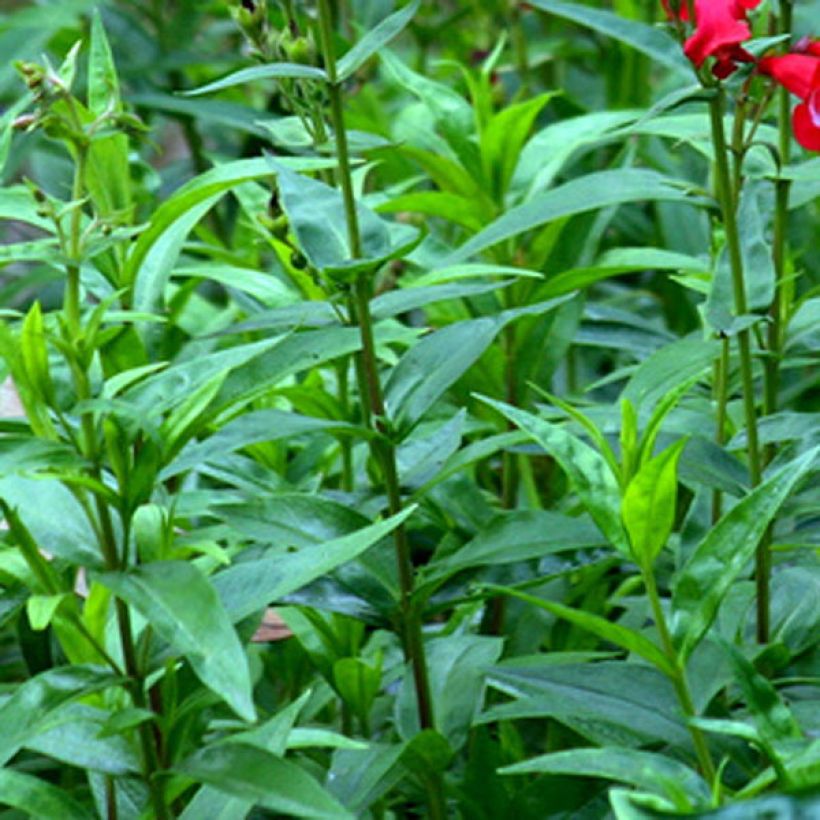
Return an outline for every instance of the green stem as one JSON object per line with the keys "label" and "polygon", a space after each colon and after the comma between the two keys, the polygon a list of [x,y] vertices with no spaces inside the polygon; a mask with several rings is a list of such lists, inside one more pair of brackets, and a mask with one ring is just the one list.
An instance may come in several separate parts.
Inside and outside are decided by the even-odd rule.
{"label": "green stem", "polygon": [[[729,338],[724,336],[721,341],[721,354],[715,365],[714,390],[714,397],[717,407],[715,439],[717,445],[722,447],[726,441],[726,430],[728,395],[728,376],[730,361],[730,345]],[[717,489],[713,492],[711,521],[714,526],[722,516],[722,505],[723,495],[721,491]]]}
{"label": "green stem", "polygon": [[520,84],[516,96],[526,97],[530,88],[530,77],[531,73],[526,32],[524,28],[520,4],[515,2],[512,13],[512,37],[516,66]]}
{"label": "green stem", "polygon": [[[68,243],[67,283],[64,298],[64,312],[73,360],[71,369],[78,401],[82,402],[91,398],[91,387],[83,362],[76,355],[76,348],[82,333],[82,323],[80,303],[80,281],[82,214],[80,203],[84,195],[84,181],[86,158],[85,146],[78,146],[72,194],[74,206],[71,216]],[[146,702],[143,690],[143,680],[137,665],[128,607],[121,599],[115,598],[116,616],[126,674],[129,678],[128,686],[136,708],[145,708]],[[144,776],[150,791],[156,820],[167,820],[170,816],[165,802],[162,784],[155,776],[160,767],[155,743],[149,725],[143,724],[138,728],[143,754]],[[120,565],[113,523],[109,510],[103,499],[95,495],[100,549],[107,569],[118,572]],[[98,444],[92,413],[86,412],[81,417],[83,454],[91,461],[91,476],[98,481],[103,481]]]}
{"label": "green stem", "polygon": [[664,652],[674,670],[671,680],[682,710],[687,719],[689,730],[702,774],[710,785],[714,783],[716,775],[714,764],[704,735],[699,728],[690,724],[688,720],[697,716],[685,670],[680,662],[671,637],[661,603],[653,570],[641,568],[641,572]]}
{"label": "green stem", "polygon": [[[769,416],[777,411],[782,348],[793,295],[793,287],[787,280],[787,240],[790,180],[778,179],[776,183],[776,196],[773,243],[773,260],[776,278],[774,299],[770,312],[771,319],[767,331],[767,342],[768,356],[765,362],[764,414]],[[781,167],[786,166],[791,159],[791,108],[789,91],[782,87],[778,93],[779,150]],[[780,0],[780,16],[776,27],[780,34],[791,35],[793,22],[793,0]],[[773,442],[764,448],[764,464],[768,464],[776,454],[776,446]]]}
{"label": "green stem", "polygon": [[[721,85],[716,85],[709,106],[713,144],[715,152],[716,185],[722,216],[731,271],[735,312],[739,316],[745,316],[748,311],[742,254],[736,212],[736,199],[732,187],[732,177],[724,128],[725,92]],[[748,445],[748,455],[751,487],[759,486],[762,473],[758,436],[750,330],[746,328],[738,333],[738,342],[743,399]],[[762,643],[767,642],[769,631],[769,585],[770,565],[769,544],[762,538],[756,549],[756,573],[757,639]]]}
{"label": "green stem", "polygon": [[[358,276],[354,286],[353,300],[362,344],[357,371],[361,395],[366,398],[373,427],[378,434],[371,445],[373,455],[380,466],[391,516],[401,512],[403,508],[397,467],[396,452],[387,424],[381,381],[379,376],[370,305],[370,284],[365,276]],[[393,531],[394,545],[400,585],[400,615],[404,650],[412,671],[420,727],[425,730],[434,727],[433,707],[420,619],[413,601],[414,571],[406,528],[402,524]],[[319,0],[319,28],[325,67],[328,77],[328,89],[338,165],[338,177],[343,199],[348,239],[352,257],[361,257],[361,238],[353,186],[344,114],[342,88],[338,78],[333,40],[333,17],[329,0]],[[438,773],[432,773],[427,780],[428,802],[431,818],[446,818],[446,805],[442,779]]]}

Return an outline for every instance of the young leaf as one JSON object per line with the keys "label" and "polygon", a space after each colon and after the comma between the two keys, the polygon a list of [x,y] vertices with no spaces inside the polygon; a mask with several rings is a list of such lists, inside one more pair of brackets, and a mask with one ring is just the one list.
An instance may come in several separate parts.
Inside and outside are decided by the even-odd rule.
{"label": "young leaf", "polygon": [[681,439],[642,466],[626,488],[622,504],[622,516],[636,560],[643,568],[650,569],[668,539],[674,525],[677,496],[677,463],[688,440]]}
{"label": "young leaf", "polygon": [[221,697],[245,720],[254,721],[256,716],[252,695],[252,686],[246,655],[211,583],[194,564],[181,561],[165,561],[142,565],[124,573],[102,573],[97,579],[140,612],[152,626],[159,636],[187,658],[194,671],[204,684]]}

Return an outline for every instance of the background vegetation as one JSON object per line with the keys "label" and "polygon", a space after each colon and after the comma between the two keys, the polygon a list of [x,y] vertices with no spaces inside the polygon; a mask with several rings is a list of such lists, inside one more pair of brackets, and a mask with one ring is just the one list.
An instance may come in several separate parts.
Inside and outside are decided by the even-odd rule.
{"label": "background vegetation", "polygon": [[[0,16],[0,349],[3,383],[0,451],[0,818],[448,817],[481,818],[817,817],[820,812],[820,497],[817,480],[820,161],[792,141],[790,95],[748,62],[719,83],[709,62],[696,72],[681,47],[691,28],[651,2],[300,0],[60,0],[5,0]],[[749,59],[808,47],[820,21],[820,2],[765,1],[749,13]]]}

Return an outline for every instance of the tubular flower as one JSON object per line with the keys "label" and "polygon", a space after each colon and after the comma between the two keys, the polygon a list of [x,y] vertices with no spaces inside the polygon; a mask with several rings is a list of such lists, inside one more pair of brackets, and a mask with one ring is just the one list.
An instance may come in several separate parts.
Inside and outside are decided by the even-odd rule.
{"label": "tubular flower", "polygon": [[780,56],[764,57],[758,64],[758,70],[772,78],[802,101],[794,110],[792,116],[792,124],[795,137],[799,144],[808,150],[820,152],[820,41],[802,41],[797,45],[800,51]]}
{"label": "tubular flower", "polygon": [[[716,61],[712,71],[718,78],[725,78],[735,71],[739,62],[753,62],[753,57],[740,46],[751,37],[751,31],[746,18],[747,12],[760,4],[761,0],[695,0],[695,31],[683,46],[686,56],[699,68],[708,57],[714,57]],[[689,20],[687,0],[681,0],[677,12],[673,9],[672,0],[661,0],[669,19]]]}

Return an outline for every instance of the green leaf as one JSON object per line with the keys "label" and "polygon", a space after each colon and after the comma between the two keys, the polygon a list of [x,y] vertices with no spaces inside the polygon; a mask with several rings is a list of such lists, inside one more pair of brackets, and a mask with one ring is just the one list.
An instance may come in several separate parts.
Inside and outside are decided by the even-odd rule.
{"label": "green leaf", "polygon": [[254,443],[294,438],[308,433],[338,433],[361,436],[367,432],[345,422],[311,417],[270,409],[247,412],[227,423],[211,436],[188,444],[180,453],[160,474],[160,479],[164,480],[201,465]]}
{"label": "green leaf", "polygon": [[341,750],[334,754],[328,776],[328,790],[351,811],[360,814],[385,794],[405,776],[399,762],[406,747],[403,743],[374,743],[366,750]]}
{"label": "green leaf", "polygon": [[708,372],[720,352],[720,344],[713,340],[705,340],[701,338],[683,338],[663,346],[641,363],[630,379],[622,394],[622,399],[627,399],[639,410],[654,406],[659,399],[673,392],[684,381],[696,378]]}
{"label": "green leaf", "polygon": [[462,547],[445,558],[432,561],[424,567],[424,577],[439,578],[470,567],[495,565],[525,561],[556,553],[600,546],[606,543],[599,530],[587,518],[575,518],[550,511],[536,510],[501,511],[481,528],[480,532]]}
{"label": "green leaf", "polygon": [[24,319],[20,334],[20,353],[28,378],[29,385],[41,400],[47,403],[53,400],[53,387],[50,372],[45,332],[42,314],[39,302],[35,302]]}
{"label": "green leaf", "polygon": [[46,629],[50,624],[57,612],[57,610],[62,602],[73,597],[70,593],[62,593],[50,595],[33,595],[26,601],[26,610],[30,625],[33,630],[38,631]]}
{"label": "green leaf", "polygon": [[118,78],[111,49],[104,30],[99,11],[95,9],[92,19],[88,64],[88,108],[96,118],[107,112],[117,112],[122,110]]}
{"label": "green leaf", "polygon": [[396,367],[392,370],[385,386],[385,402],[388,414],[403,432],[412,428],[441,395],[477,361],[504,327],[520,316],[529,314],[540,315],[559,307],[568,300],[567,295],[542,303],[504,312],[496,316],[468,320],[448,325],[426,336],[403,355]]}
{"label": "green leaf", "polygon": [[747,706],[757,728],[760,738],[771,746],[803,736],[800,727],[791,711],[772,684],[756,670],[754,666],[743,654],[739,648],[723,640],[722,645],[729,656],[734,670],[735,680],[744,696]]}
{"label": "green leaf", "polygon": [[297,590],[358,556],[402,524],[416,510],[413,506],[394,516],[345,536],[303,547],[292,553],[282,554],[280,550],[275,550],[275,559],[265,558],[240,562],[214,576],[213,583],[232,620],[236,622],[262,609],[269,604]]}
{"label": "green leaf", "polygon": [[[500,638],[462,634],[454,634],[429,640],[425,644],[436,730],[446,739],[454,751],[462,748],[467,741],[469,730],[482,705],[486,673],[502,654],[503,642]],[[396,722],[400,733],[406,739],[410,739],[420,731],[411,671],[408,666],[404,676],[402,689],[396,701]]]}
{"label": "green leaf", "polygon": [[511,180],[523,146],[537,117],[545,105],[554,97],[557,92],[550,92],[535,96],[525,101],[506,107],[493,116],[482,133],[480,141],[485,177],[489,183],[497,201],[503,201]]}
{"label": "green leaf", "polygon": [[327,76],[326,72],[317,67],[285,62],[279,62],[242,69],[232,73],[218,80],[195,89],[182,92],[184,96],[196,96],[211,93],[235,86],[260,80],[299,79],[303,80],[326,81]]}
{"label": "green leaf", "polygon": [[482,401],[494,408],[524,431],[560,464],[591,516],[602,532],[623,556],[630,558],[631,554],[627,537],[620,519],[620,491],[617,479],[603,457],[588,445],[559,426],[548,422],[520,409],[507,404],[482,397]]}
{"label": "green leaf", "polygon": [[701,777],[686,765],[661,754],[623,747],[608,747],[600,749],[576,749],[545,754],[535,758],[501,768],[499,773],[511,775],[542,773],[579,776],[617,781],[656,793],[674,800],[683,792],[695,805],[708,806],[711,796],[709,787]]}
{"label": "green leaf", "polygon": [[784,467],[752,491],[734,507],[712,528],[698,545],[682,570],[674,586],[672,605],[672,631],[679,650],[681,660],[685,661],[707,632],[725,595],[752,558],[761,537],[783,503],[799,481],[811,470],[820,448],[814,448]]}
{"label": "green leaf", "polygon": [[337,63],[337,75],[340,82],[344,81],[354,73],[373,55],[402,32],[418,11],[420,0],[414,0],[406,6],[385,19],[365,34]]}
{"label": "green leaf", "polygon": [[630,19],[616,13],[578,4],[562,2],[558,0],[533,0],[530,5],[538,9],[574,22],[626,44],[679,74],[691,77],[692,67],[685,58],[679,43],[665,32],[655,27]]}
{"label": "green leaf", "polygon": [[108,737],[101,737],[102,730],[110,716],[108,712],[76,701],[64,707],[57,714],[50,717],[45,727],[26,742],[26,749],[49,757],[66,765],[118,776],[138,775],[142,768],[139,749],[136,738],[119,735]]}
{"label": "green leaf", "polygon": [[658,670],[642,662],[607,661],[581,663],[556,660],[550,654],[516,658],[501,664],[488,673],[488,684],[516,700],[491,707],[478,719],[483,723],[507,720],[551,717],[597,745],[640,746],[657,743],[671,744],[680,749],[688,749],[691,742],[671,682]]}
{"label": "green leaf", "polygon": [[74,665],[75,666],[50,669],[20,684],[9,698],[0,705],[0,724],[3,728],[0,738],[0,765],[4,765],[28,742],[46,727],[60,707],[84,695],[103,690],[120,683],[120,679],[97,667]]}
{"label": "green leaf", "polygon": [[338,694],[351,708],[360,719],[366,720],[374,701],[381,687],[382,677],[380,667],[375,667],[361,658],[347,657],[337,660],[333,665],[333,681]]}
{"label": "green leaf", "polygon": [[642,657],[662,672],[672,678],[675,674],[674,666],[661,650],[647,638],[634,630],[592,613],[566,606],[557,602],[547,600],[507,587],[490,584],[482,588],[492,592],[513,597],[547,611],[594,634],[603,640],[613,643]]}
{"label": "green leaf", "polygon": [[176,771],[199,782],[206,783],[226,793],[251,802],[282,815],[298,818],[315,818],[319,820],[342,820],[355,817],[304,770],[296,764],[257,747],[238,743],[230,743],[203,749],[177,766]]}
{"label": "green leaf", "polygon": [[51,783],[28,774],[3,767],[0,771],[0,804],[17,809],[34,818],[61,818],[61,820],[92,820],[95,816],[92,812],[84,807],[64,791]]}
{"label": "green leaf", "polygon": [[570,181],[544,193],[538,194],[528,201],[508,211],[442,261],[442,265],[453,265],[501,242],[560,218],[635,201],[652,200],[689,202],[684,183],[645,169],[616,169],[592,173]]}
{"label": "green leaf", "polygon": [[[245,182],[272,177],[274,172],[265,158],[235,160],[216,167],[194,178],[181,187],[154,211],[146,228],[139,236],[126,262],[122,285],[135,287],[134,307],[138,310],[151,311],[160,301],[166,281],[188,234],[209,209],[229,190]],[[305,158],[281,158],[278,164],[293,169],[304,169],[332,167],[333,160]]]}
{"label": "green leaf", "polygon": [[242,647],[211,583],[194,564],[180,561],[164,561],[139,566],[125,573],[104,573],[97,577],[100,582],[137,609],[152,626],[159,636],[187,658],[193,669],[202,682],[223,699],[244,719],[252,721],[256,718],[248,662]]}
{"label": "green leaf", "polygon": [[360,236],[361,256],[354,258],[349,242],[343,197],[339,190],[321,182],[288,170],[280,161],[269,158],[270,167],[276,172],[281,204],[302,251],[314,268],[325,273],[351,275],[376,268],[384,262],[402,255],[415,245],[420,238],[418,231],[410,226],[386,222],[359,202],[356,206]]}
{"label": "green leaf", "polygon": [[687,439],[682,439],[642,465],[627,487],[622,502],[622,516],[636,560],[643,568],[650,569],[668,539],[674,527],[677,496],[677,465],[682,452],[687,443]]}

